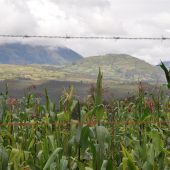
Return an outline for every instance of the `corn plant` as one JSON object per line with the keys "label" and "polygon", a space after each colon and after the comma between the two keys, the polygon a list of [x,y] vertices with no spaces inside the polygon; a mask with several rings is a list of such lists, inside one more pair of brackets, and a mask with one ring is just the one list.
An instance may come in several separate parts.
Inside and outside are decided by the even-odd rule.
{"label": "corn plant", "polygon": [[33,170],[86,170],[139,170],[137,169],[150,170],[162,169],[165,170],[170,169],[170,133],[169,129],[170,113],[169,97],[161,91],[161,87],[157,95],[151,94],[145,95],[145,90],[141,83],[137,94],[133,100],[113,100],[107,103],[103,103],[102,98],[102,81],[103,75],[100,70],[97,78],[96,87],[94,88],[93,99],[88,98],[83,102],[78,101],[74,95],[74,88],[72,87],[64,90],[63,94],[56,103],[51,100],[46,89],[44,93],[45,101],[42,105],[41,99],[30,91],[23,96],[20,100],[9,97],[8,89],[6,85],[5,93],[1,93],[0,98],[0,110],[2,114],[0,122],[0,169],[5,170],[26,170],[24,169]]}
{"label": "corn plant", "polygon": [[162,61],[160,66],[163,70],[165,74],[168,85],[167,83],[167,86],[170,90],[170,70],[168,70],[168,69],[164,64]]}

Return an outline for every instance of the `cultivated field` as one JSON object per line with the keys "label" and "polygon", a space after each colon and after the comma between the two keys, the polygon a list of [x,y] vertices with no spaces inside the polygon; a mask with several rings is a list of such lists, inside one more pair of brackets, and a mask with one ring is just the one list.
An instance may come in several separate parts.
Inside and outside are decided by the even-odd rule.
{"label": "cultivated field", "polygon": [[7,87],[1,95],[0,102],[1,115],[0,134],[0,169],[23,170],[29,169],[42,170],[55,170],[112,170],[137,170],[141,169],[146,170],[157,170],[170,169],[170,106],[170,97],[160,88],[155,88],[156,94],[146,92],[145,86],[140,83],[137,90],[137,95],[131,98],[127,98],[123,100],[115,100],[103,101],[102,75],[99,71],[97,82],[95,86],[90,88],[90,95],[85,100],[80,102],[74,94],[74,88],[71,86],[63,91],[62,95],[56,101],[52,101],[49,96],[47,90],[45,90],[45,103],[41,105],[41,94],[34,93],[35,86],[30,87],[21,99],[11,98]]}

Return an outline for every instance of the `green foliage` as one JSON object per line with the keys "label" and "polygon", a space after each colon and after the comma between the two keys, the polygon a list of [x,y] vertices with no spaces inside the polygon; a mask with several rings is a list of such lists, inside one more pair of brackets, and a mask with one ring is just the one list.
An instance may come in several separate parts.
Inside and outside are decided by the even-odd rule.
{"label": "green foliage", "polygon": [[99,70],[96,86],[95,101],[95,105],[97,106],[101,104],[102,104],[102,84],[103,74],[101,72],[100,67]]}
{"label": "green foliage", "polygon": [[[102,101],[102,74],[99,69],[98,79],[96,84],[95,99],[92,103],[90,99],[85,103],[81,103],[75,99],[73,86],[65,90],[59,100],[59,108],[50,98],[46,89],[45,92],[45,105],[41,103],[34,93],[28,93],[20,100],[9,97],[8,90],[3,94],[0,95],[0,110],[2,114],[0,130],[0,170],[16,170],[20,169],[37,170],[78,170],[136,170],[141,169],[145,170],[170,169],[170,134],[169,130],[170,112],[170,98],[159,92],[157,96],[151,95],[145,96],[144,88],[140,85],[138,94],[134,100],[116,101],[104,104]],[[74,114],[78,116],[73,119]]]}
{"label": "green foliage", "polygon": [[52,164],[54,166],[53,162],[54,164],[55,160],[55,159],[59,159],[55,161],[58,162],[59,163],[60,162],[59,157],[59,152],[63,151],[62,150],[62,148],[56,148],[49,158],[48,159],[43,169],[43,170],[47,170],[51,165]]}
{"label": "green foliage", "polygon": [[122,149],[123,157],[122,165],[122,169],[124,170],[128,169],[129,170],[138,170],[139,168],[135,165],[135,161],[134,160],[130,154],[123,145],[121,145]]}
{"label": "green foliage", "polygon": [[167,83],[167,86],[170,90],[170,70],[168,70],[168,69],[164,64],[162,61],[160,67],[162,68],[165,73],[165,74],[167,81],[168,85]]}
{"label": "green foliage", "polygon": [[6,151],[4,147],[0,147],[0,170],[7,170],[8,168],[8,156]]}

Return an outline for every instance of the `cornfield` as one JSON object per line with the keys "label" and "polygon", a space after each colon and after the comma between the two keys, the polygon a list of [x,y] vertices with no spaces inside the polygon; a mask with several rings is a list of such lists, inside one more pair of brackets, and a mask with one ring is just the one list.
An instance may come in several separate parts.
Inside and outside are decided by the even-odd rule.
{"label": "cornfield", "polygon": [[0,96],[0,110],[1,114],[0,125],[0,169],[3,170],[142,170],[170,170],[170,98],[164,94],[161,88],[157,89],[157,95],[151,94],[145,95],[145,88],[140,83],[138,93],[134,100],[124,100],[120,101],[114,100],[104,103],[102,99],[102,72],[99,70],[96,86],[92,94],[82,103],[74,97],[74,87],[64,90],[63,94],[58,100],[57,104],[49,99],[47,88],[45,91],[45,96],[46,100],[45,104],[41,104],[41,98],[33,93],[29,92],[21,99],[10,98],[8,92],[8,86]]}

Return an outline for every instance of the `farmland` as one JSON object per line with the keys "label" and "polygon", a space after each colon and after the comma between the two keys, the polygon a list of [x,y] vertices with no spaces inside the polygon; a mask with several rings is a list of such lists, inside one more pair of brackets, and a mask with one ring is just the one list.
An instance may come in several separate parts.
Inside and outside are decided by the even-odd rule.
{"label": "farmland", "polygon": [[60,170],[76,169],[85,170],[110,170],[114,169],[123,170],[142,169],[146,170],[153,169],[170,169],[170,123],[170,100],[168,95],[163,91],[161,87],[156,87],[157,95],[150,93],[146,95],[146,90],[142,83],[139,83],[136,97],[122,100],[113,99],[106,102],[103,99],[103,92],[102,83],[103,77],[100,70],[95,87],[91,88],[89,97],[88,95],[84,101],[79,101],[74,94],[74,87],[71,86],[63,91],[62,95],[58,98],[57,102],[50,99],[47,88],[44,92],[45,103],[41,105],[41,96],[33,92],[28,90],[22,98],[18,99],[10,97],[7,85],[1,95],[0,102],[1,115],[0,148],[0,159],[1,169],[11,169],[16,170],[20,169],[53,170],[55,169]]}
{"label": "farmland", "polygon": [[57,0],[0,0],[0,18],[1,22],[0,29],[0,170],[170,170],[170,1],[166,0],[143,0],[139,1],[131,0]]}

